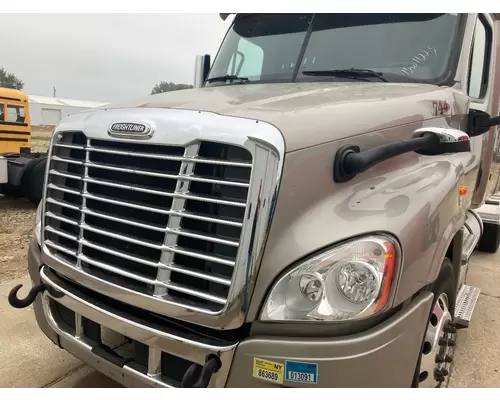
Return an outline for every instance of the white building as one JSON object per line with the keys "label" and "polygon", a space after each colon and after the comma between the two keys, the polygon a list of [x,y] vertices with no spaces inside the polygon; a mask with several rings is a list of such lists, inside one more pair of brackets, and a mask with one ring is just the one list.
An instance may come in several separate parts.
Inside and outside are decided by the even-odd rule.
{"label": "white building", "polygon": [[107,104],[99,102],[78,100],[66,99],[33,95],[28,95],[29,99],[31,123],[34,126],[54,126],[64,117],[71,114]]}

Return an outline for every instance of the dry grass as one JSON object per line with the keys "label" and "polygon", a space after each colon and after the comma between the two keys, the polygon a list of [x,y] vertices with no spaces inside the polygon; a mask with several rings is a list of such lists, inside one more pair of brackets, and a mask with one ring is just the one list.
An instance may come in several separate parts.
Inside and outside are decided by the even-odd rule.
{"label": "dry grass", "polygon": [[[32,203],[25,199],[17,199],[7,198],[0,195],[0,282],[2,282],[21,277],[27,273],[27,254],[29,243],[33,235],[36,208]],[[50,140],[51,130],[45,129],[33,129],[32,138],[32,152],[46,152]]]}

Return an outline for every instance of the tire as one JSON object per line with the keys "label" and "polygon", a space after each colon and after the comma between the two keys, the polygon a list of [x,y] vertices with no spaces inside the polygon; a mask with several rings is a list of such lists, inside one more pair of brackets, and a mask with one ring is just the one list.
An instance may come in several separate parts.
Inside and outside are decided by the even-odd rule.
{"label": "tire", "polygon": [[432,285],[430,289],[434,294],[434,298],[426,329],[422,343],[414,378],[413,386],[427,388],[439,388],[447,386],[452,366],[456,343],[456,329],[453,324],[453,318],[455,310],[455,305],[457,293],[455,273],[450,259],[445,259],[442,264],[441,270],[437,279]]}
{"label": "tire", "polygon": [[27,176],[23,180],[23,188],[25,196],[33,203],[37,206],[41,200],[43,196],[43,189],[45,174],[46,165],[47,159],[44,157],[35,161],[35,163],[31,169],[26,171]]}
{"label": "tire", "polygon": [[499,247],[500,241],[500,225],[488,223],[484,223],[484,231],[482,235],[478,244],[478,250],[482,252],[491,253],[496,253]]}

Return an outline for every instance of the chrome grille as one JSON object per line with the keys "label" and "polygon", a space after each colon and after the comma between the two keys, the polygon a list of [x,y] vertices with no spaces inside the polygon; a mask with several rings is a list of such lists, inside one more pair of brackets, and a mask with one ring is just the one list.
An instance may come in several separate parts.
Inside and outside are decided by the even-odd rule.
{"label": "chrome grille", "polygon": [[44,221],[44,242],[52,255],[93,276],[140,293],[182,304],[214,311],[222,310],[226,304],[235,266],[237,261],[252,169],[252,156],[248,150],[239,146],[203,141],[194,142],[185,147],[90,139],[80,132],[63,132],[53,146],[49,164]]}

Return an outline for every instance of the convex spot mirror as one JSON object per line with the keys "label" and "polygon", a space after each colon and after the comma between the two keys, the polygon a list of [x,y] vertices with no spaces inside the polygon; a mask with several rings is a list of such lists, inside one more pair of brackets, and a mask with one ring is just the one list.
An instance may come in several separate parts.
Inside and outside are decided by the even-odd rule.
{"label": "convex spot mirror", "polygon": [[415,152],[425,155],[436,155],[469,152],[471,151],[470,138],[468,134],[460,130],[453,128],[446,128],[430,127],[428,128],[422,128],[415,130],[412,136],[414,138],[425,136],[425,134],[430,133],[435,134],[439,139],[439,143],[434,146],[418,150]]}

